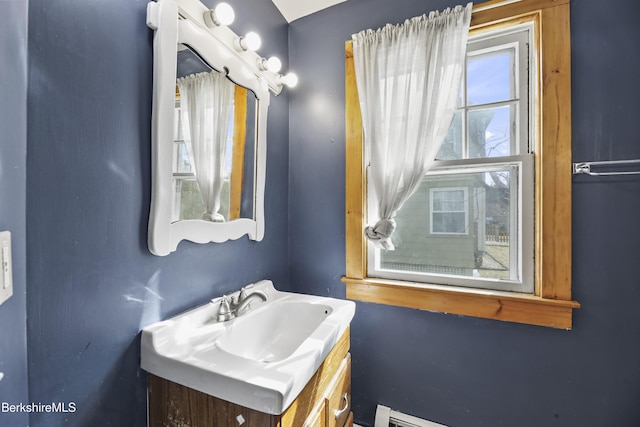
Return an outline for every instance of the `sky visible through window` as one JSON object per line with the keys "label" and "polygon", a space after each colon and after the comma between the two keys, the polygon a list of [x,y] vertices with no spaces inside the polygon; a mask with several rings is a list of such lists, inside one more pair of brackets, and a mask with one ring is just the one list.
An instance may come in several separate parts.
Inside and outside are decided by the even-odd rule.
{"label": "sky visible through window", "polygon": [[[512,67],[514,53],[512,48],[501,51],[469,57],[467,65],[467,106],[490,104],[515,99],[515,94]],[[490,157],[511,155],[510,144],[511,135],[510,128],[512,106],[493,106],[481,111],[486,111],[493,116],[484,131],[484,156]]]}

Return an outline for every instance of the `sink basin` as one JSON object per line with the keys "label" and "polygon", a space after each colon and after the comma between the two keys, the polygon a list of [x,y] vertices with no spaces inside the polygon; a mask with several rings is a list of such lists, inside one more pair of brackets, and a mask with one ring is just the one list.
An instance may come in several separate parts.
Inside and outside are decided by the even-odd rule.
{"label": "sink basin", "polygon": [[280,301],[275,303],[267,309],[259,310],[253,315],[238,318],[232,326],[228,328],[218,341],[218,347],[224,351],[248,359],[268,363],[281,361],[291,356],[323,321],[331,314],[332,310],[330,306],[322,304],[315,304],[307,302]]}
{"label": "sink basin", "polygon": [[141,367],[150,373],[219,398],[269,414],[281,414],[296,398],[349,325],[355,313],[355,305],[352,301],[277,291],[271,281],[265,280],[252,285],[247,294],[259,289],[268,296],[266,303],[256,298],[251,304],[251,309],[240,317],[223,322],[217,321],[219,299],[167,320],[155,323],[144,328],[141,335]]}

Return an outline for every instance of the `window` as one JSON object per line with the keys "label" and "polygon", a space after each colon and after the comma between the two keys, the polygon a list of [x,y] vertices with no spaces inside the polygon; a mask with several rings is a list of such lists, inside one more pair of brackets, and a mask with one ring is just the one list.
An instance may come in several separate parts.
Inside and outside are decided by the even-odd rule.
{"label": "window", "polygon": [[[533,21],[523,23],[489,28],[470,36],[457,111],[446,138],[438,154],[436,164],[423,180],[420,186],[396,217],[397,228],[393,238],[395,251],[386,251],[368,243],[368,276],[373,277],[489,289],[533,293],[533,196],[534,186],[531,118],[534,114],[533,95],[537,78],[532,46],[534,34]],[[368,211],[374,213],[378,202],[369,190]],[[426,213],[422,204],[428,204],[429,209]],[[498,232],[503,238],[494,238]]]}
{"label": "window", "polygon": [[373,212],[376,204],[367,199],[366,160],[363,156],[362,133],[351,47],[347,41],[347,218],[347,273],[344,279],[348,298],[474,316],[563,328],[571,328],[571,311],[580,305],[571,299],[571,186],[569,1],[564,0],[545,6],[533,0],[521,0],[514,2],[489,1],[474,7],[467,53],[467,65],[459,98],[458,110],[432,170],[425,176],[419,188],[396,217],[395,251],[381,251],[368,244],[361,234],[369,212]]}
{"label": "window", "polygon": [[450,234],[465,235],[469,234],[468,223],[468,206],[469,202],[468,195],[468,187],[461,188],[430,188],[430,234]]}

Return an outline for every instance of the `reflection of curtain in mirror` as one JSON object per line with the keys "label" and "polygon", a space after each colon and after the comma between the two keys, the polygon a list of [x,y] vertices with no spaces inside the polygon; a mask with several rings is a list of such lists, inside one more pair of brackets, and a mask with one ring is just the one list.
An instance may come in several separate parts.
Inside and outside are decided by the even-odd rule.
{"label": "reflection of curtain in mirror", "polygon": [[207,73],[201,73],[181,78],[177,80],[181,99],[181,106],[187,110],[188,120],[188,132],[183,132],[190,147],[191,162],[206,211],[201,218],[205,220],[220,222],[224,221],[224,216],[219,213],[221,192],[223,188],[228,126],[233,109],[234,84],[223,74],[214,71]]}

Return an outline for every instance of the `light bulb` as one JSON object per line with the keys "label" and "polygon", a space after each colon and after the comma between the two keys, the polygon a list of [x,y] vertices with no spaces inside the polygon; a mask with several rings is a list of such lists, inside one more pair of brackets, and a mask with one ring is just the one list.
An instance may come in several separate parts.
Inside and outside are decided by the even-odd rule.
{"label": "light bulb", "polygon": [[294,88],[298,83],[298,78],[296,74],[291,72],[283,76],[281,75],[279,81],[280,79],[281,84],[283,84],[289,87],[290,88]]}
{"label": "light bulb", "polygon": [[235,18],[235,14],[232,7],[228,3],[222,2],[217,5],[215,9],[209,10],[204,13],[204,19],[207,26],[211,28],[215,26],[229,25],[233,22]]}
{"label": "light bulb", "polygon": [[258,58],[257,61],[257,66],[260,71],[264,71],[267,70],[267,59],[263,58]]}
{"label": "light bulb", "polygon": [[[254,32],[248,32],[245,36],[241,37],[237,37],[234,41],[235,48],[239,51],[246,51],[248,50],[253,51],[258,50],[261,44],[261,40],[258,34]],[[260,60],[259,61],[258,66],[261,67]]]}
{"label": "light bulb", "polygon": [[266,68],[270,71],[274,73],[278,73],[280,70],[282,66],[282,64],[278,57],[272,56],[267,61]]}
{"label": "light bulb", "polygon": [[231,24],[235,18],[235,13],[232,7],[228,3],[222,2],[215,7],[215,15],[221,24],[227,26]]}
{"label": "light bulb", "polygon": [[241,47],[244,42],[243,48],[246,50],[255,51],[259,49],[261,45],[261,38],[257,33],[253,32],[249,32],[242,38]]}

